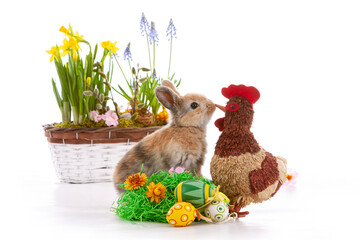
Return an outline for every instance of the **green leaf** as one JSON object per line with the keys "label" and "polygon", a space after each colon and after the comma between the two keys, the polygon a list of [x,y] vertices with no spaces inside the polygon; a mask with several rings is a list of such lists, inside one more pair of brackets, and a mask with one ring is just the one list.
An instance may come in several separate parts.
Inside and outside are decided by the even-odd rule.
{"label": "green leaf", "polygon": [[98,44],[95,45],[94,55],[94,59],[96,59],[97,49],[98,51]]}
{"label": "green leaf", "polygon": [[119,84],[118,86],[120,90],[121,91],[117,91],[114,87],[113,90],[114,90],[122,96],[129,101],[133,100],[132,99],[132,96],[131,98]]}
{"label": "green leaf", "polygon": [[55,79],[52,79],[52,83],[53,89],[54,94],[60,110],[61,108],[62,110],[62,100],[59,94],[58,90],[56,86],[56,84],[54,80]]}

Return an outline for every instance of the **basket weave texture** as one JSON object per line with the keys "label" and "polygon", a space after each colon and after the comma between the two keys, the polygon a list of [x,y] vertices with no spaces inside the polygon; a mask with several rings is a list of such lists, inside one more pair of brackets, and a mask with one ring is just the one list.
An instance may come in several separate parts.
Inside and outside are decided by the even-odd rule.
{"label": "basket weave texture", "polygon": [[113,127],[91,128],[60,128],[49,125],[44,125],[43,128],[49,144],[51,155],[58,178],[63,182],[72,183],[86,183],[105,182],[112,181],[112,176],[116,165],[123,156],[139,141],[147,135],[159,129],[161,127],[135,128],[123,128]]}

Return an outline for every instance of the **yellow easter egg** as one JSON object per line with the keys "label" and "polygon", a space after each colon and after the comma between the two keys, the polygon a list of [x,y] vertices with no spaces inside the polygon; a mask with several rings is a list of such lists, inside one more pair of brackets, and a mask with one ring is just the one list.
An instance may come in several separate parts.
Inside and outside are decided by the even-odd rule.
{"label": "yellow easter egg", "polygon": [[167,214],[167,219],[168,223],[174,226],[181,227],[187,226],[193,222],[196,217],[196,211],[195,207],[191,204],[186,202],[179,202],[174,205],[174,206],[170,208]]}

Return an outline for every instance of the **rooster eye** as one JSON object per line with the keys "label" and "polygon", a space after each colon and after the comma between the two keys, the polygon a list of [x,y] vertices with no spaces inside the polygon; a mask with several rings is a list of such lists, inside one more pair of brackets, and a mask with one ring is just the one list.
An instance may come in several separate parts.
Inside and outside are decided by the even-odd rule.
{"label": "rooster eye", "polygon": [[195,109],[199,106],[198,103],[194,102],[192,103],[191,104],[191,108],[194,109]]}
{"label": "rooster eye", "polygon": [[234,103],[230,103],[226,105],[225,109],[229,111],[235,111],[239,110],[240,106],[238,104]]}

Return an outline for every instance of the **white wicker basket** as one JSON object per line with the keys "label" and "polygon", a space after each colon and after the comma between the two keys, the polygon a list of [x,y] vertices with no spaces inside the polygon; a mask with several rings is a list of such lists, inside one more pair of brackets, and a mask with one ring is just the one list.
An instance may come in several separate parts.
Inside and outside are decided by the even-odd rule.
{"label": "white wicker basket", "polygon": [[117,164],[124,155],[139,141],[144,137],[160,128],[161,127],[137,128],[120,128],[116,127],[94,128],[58,128],[51,125],[44,125],[45,136],[47,137],[50,150],[57,176],[62,182],[71,183],[86,183],[105,182],[112,181],[114,169]]}
{"label": "white wicker basket", "polygon": [[121,143],[99,144],[65,144],[49,143],[50,150],[57,176],[62,182],[73,183],[91,183],[112,181],[113,172],[116,165],[119,161],[136,143]]}

